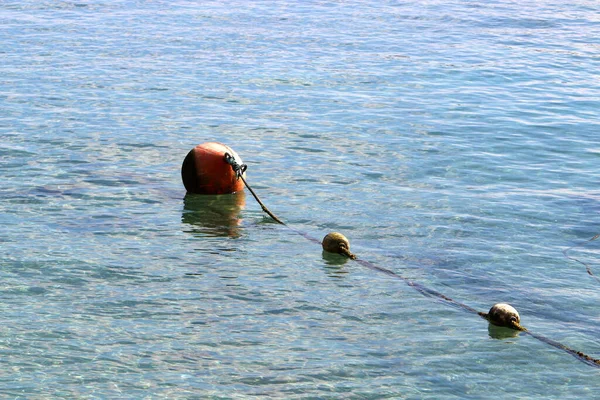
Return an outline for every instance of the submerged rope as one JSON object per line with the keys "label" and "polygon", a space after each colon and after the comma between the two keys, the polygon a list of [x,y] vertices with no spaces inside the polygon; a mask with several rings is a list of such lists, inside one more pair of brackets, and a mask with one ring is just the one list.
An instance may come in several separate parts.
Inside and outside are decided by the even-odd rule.
{"label": "submerged rope", "polygon": [[[387,275],[393,278],[401,280],[424,296],[431,297],[447,305],[475,314],[488,321],[491,321],[487,313],[478,311],[472,307],[448,297],[440,292],[413,281],[389,269],[374,264],[368,261],[359,258],[354,254],[344,245],[340,252],[364,267]],[[523,332],[540,341],[565,352],[588,365],[598,368],[600,368],[600,360],[592,357],[582,352],[573,349],[563,344],[530,331],[515,320],[511,320],[509,328]],[[281,224],[310,241],[321,244],[319,240],[302,231],[289,226],[276,217],[261,201],[245,180],[243,174],[247,168],[246,164],[238,164],[235,160],[229,153],[225,153],[225,161],[230,164],[235,172],[238,179],[242,179],[243,183],[247,187],[262,209],[265,212],[278,223]],[[588,268],[588,273],[598,280],[586,264],[576,259],[567,256],[566,252],[578,246],[576,245],[564,251],[565,256],[583,264]],[[584,243],[590,242],[597,239],[600,235],[600,233]]]}
{"label": "submerged rope", "polygon": [[[478,311],[471,307],[455,300],[445,295],[440,292],[413,281],[386,268],[375,265],[368,261],[356,258],[356,262],[368,268],[385,274],[391,277],[402,280],[409,286],[426,296],[435,296],[437,300],[449,305],[478,315],[484,319],[489,321],[488,313]],[[573,349],[563,344],[538,334],[532,332],[513,319],[509,328],[523,332],[540,341],[566,352],[581,361],[596,368],[600,368],[600,360],[592,357],[582,352]]]}
{"label": "submerged rope", "polygon": [[588,264],[574,257],[569,256],[567,253],[571,250],[582,246],[599,238],[600,234],[598,234],[593,237],[581,243],[575,245],[571,247],[564,250],[563,251],[564,256],[569,259],[577,262],[585,266],[587,273],[599,282],[600,282],[600,278],[597,277],[593,272]]}
{"label": "submerged rope", "polygon": [[573,349],[563,344],[538,334],[532,332],[524,328],[524,333],[529,335],[534,338],[538,340],[565,352],[571,355],[580,361],[584,362],[584,363],[597,368],[600,368],[600,360],[592,357],[582,352]]}
{"label": "submerged rope", "polygon": [[[356,258],[356,262],[368,268],[385,274],[391,277],[402,280],[409,286],[426,296],[434,296],[437,300],[446,304],[478,315],[484,319],[489,321],[488,313],[481,312],[463,303],[457,301],[445,295],[440,292],[413,281],[386,268],[375,265],[368,261]],[[582,352],[573,349],[563,344],[530,331],[515,320],[511,320],[510,328],[516,330],[521,331],[542,342],[564,351],[581,361],[589,365],[600,368],[600,360],[592,357]]]}

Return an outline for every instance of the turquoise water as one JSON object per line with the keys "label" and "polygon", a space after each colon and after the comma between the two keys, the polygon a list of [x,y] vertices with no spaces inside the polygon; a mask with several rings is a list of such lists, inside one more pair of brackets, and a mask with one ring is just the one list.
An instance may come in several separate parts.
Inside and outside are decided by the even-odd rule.
{"label": "turquoise water", "polygon": [[249,193],[218,197],[186,196],[180,177],[181,162],[192,147],[206,141],[220,141],[233,147],[248,165],[248,181],[271,210],[292,227],[319,239],[334,229],[345,233],[359,257],[483,312],[496,302],[508,302],[520,311],[522,324],[534,332],[600,359],[600,285],[582,264],[564,257],[563,250],[580,245],[568,253],[600,275],[599,241],[584,242],[600,232],[600,117],[600,7],[596,2],[324,1],[139,2],[99,1],[5,1],[0,4],[0,218],[0,396],[4,398],[153,398],[486,399],[579,399],[600,397],[600,370],[527,334],[494,333],[480,317],[418,292],[401,280],[336,256],[324,255],[318,245],[266,218]]}

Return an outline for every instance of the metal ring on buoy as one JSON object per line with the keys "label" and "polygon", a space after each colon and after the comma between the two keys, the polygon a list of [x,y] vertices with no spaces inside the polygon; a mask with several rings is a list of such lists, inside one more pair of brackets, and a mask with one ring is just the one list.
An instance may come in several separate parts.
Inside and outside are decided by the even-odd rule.
{"label": "metal ring on buoy", "polygon": [[240,165],[244,164],[236,152],[228,146],[217,142],[207,142],[198,145],[188,153],[183,162],[181,172],[183,183],[188,193],[201,194],[225,194],[237,192],[243,190],[244,186],[243,181],[238,179],[236,171],[232,169],[230,164],[225,159],[227,153]]}

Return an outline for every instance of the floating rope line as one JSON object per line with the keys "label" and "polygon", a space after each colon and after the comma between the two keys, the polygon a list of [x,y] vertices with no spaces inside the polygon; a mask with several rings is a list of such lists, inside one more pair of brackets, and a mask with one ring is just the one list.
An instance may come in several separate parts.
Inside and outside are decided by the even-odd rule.
{"label": "floating rope line", "polygon": [[[426,297],[431,297],[444,304],[475,314],[496,326],[502,326],[522,332],[542,342],[568,353],[580,361],[593,367],[600,368],[600,360],[592,357],[582,352],[573,349],[561,343],[532,332],[520,324],[520,318],[517,312],[512,307],[505,304],[495,304],[488,313],[478,311],[472,307],[457,301],[435,290],[413,281],[389,269],[374,264],[368,261],[359,258],[351,252],[348,240],[341,234],[334,232],[327,235],[322,242],[306,233],[287,225],[274,215],[261,201],[245,180],[243,174],[247,168],[246,164],[238,164],[231,155],[225,152],[225,161],[231,165],[237,177],[241,179],[263,210],[278,223],[313,242],[322,245],[324,250],[345,255],[364,267],[402,281]],[[508,310],[501,308],[506,307],[514,312],[498,316],[498,305],[501,313]],[[587,265],[582,262],[566,255],[567,251],[578,246],[574,246],[564,251],[566,257]],[[584,244],[600,237],[600,233],[585,243]],[[588,268],[588,273],[596,278]]]}
{"label": "floating rope line", "polygon": [[600,360],[592,357],[582,352],[569,348],[569,347],[558,342],[527,330],[524,330],[524,333],[529,335],[534,338],[538,340],[565,352],[571,355],[580,361],[588,365],[598,368],[600,368]]}
{"label": "floating rope line", "polygon": [[587,273],[599,282],[600,282],[600,280],[593,272],[588,264],[574,257],[572,257],[567,254],[570,250],[583,246],[590,242],[594,241],[600,237],[600,234],[598,234],[593,237],[583,242],[564,250],[563,251],[564,256],[569,259],[577,262],[585,266]]}
{"label": "floating rope line", "polygon": [[[386,268],[375,265],[368,261],[356,258],[356,262],[372,270],[380,272],[397,279],[404,281],[406,284],[425,296],[432,297],[443,303],[478,315],[491,323],[490,313],[481,312],[465,304],[459,302],[435,290],[413,281],[394,272]],[[517,320],[511,320],[506,327],[523,332],[540,341],[572,355],[580,361],[597,368],[600,368],[600,360],[592,357],[582,352],[573,349],[563,344],[533,332],[524,327]]]}

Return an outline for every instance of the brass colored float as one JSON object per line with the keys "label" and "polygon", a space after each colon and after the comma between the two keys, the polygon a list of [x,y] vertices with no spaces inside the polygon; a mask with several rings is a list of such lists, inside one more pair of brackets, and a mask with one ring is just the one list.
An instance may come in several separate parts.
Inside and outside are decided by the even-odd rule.
{"label": "brass colored float", "polygon": [[324,250],[328,252],[341,254],[346,256],[352,259],[356,259],[356,256],[350,252],[350,244],[347,238],[343,234],[336,232],[331,232],[325,236],[322,242],[323,251]]}
{"label": "brass colored float", "polygon": [[520,325],[520,318],[519,314],[516,309],[508,304],[504,303],[497,303],[492,306],[488,313],[483,316],[492,324],[497,326],[506,327],[522,331],[524,331],[527,329]]}

